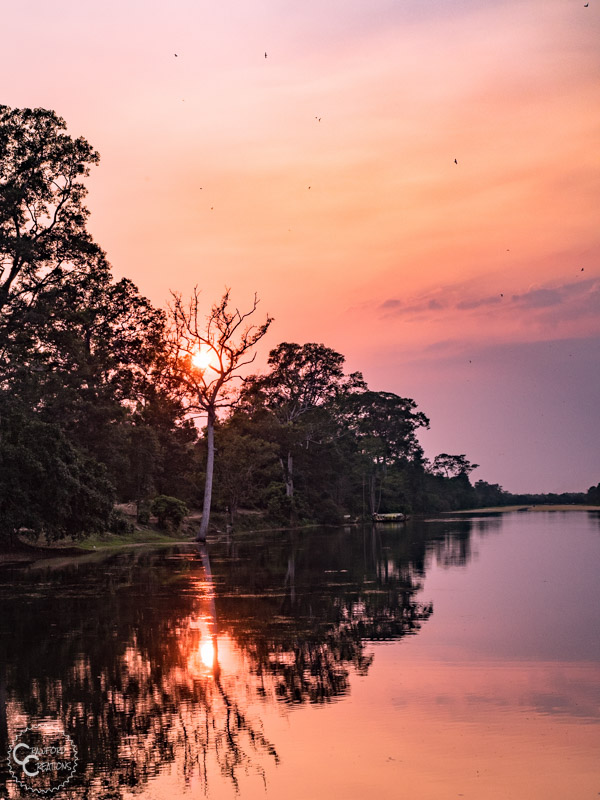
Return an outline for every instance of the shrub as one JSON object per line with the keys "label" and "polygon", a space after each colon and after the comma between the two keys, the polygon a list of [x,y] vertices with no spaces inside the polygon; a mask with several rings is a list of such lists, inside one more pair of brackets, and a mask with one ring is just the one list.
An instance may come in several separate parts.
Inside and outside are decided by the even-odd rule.
{"label": "shrub", "polygon": [[110,515],[108,525],[108,530],[115,534],[122,535],[134,533],[134,525],[119,511],[113,509]]}
{"label": "shrub", "polygon": [[268,487],[265,493],[268,517],[271,521],[284,526],[292,524],[294,525],[304,521],[310,520],[311,516],[308,508],[304,499],[300,493],[296,492],[292,498],[285,494],[285,487],[283,483],[272,482]]}
{"label": "shrub", "polygon": [[178,530],[183,520],[189,511],[185,503],[177,498],[165,495],[159,495],[153,501],[150,509],[151,513],[157,517],[159,527],[167,530],[174,531]]}

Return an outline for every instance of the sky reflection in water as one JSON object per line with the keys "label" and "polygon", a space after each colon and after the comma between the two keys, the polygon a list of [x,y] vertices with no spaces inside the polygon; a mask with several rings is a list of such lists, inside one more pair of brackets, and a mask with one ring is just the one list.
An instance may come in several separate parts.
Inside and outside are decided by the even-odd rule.
{"label": "sky reflection in water", "polygon": [[[405,526],[245,535],[212,543],[208,550],[187,546],[164,550],[145,550],[4,569],[0,573],[0,745],[26,722],[58,718],[79,746],[82,768],[68,789],[71,797],[118,798],[135,794],[156,800],[181,795],[216,798],[363,798],[520,797],[537,798],[594,797],[600,789],[597,761],[600,649],[596,629],[598,610],[597,568],[600,545],[599,516],[572,512],[409,523]],[[8,797],[21,796],[10,778],[6,784]]]}

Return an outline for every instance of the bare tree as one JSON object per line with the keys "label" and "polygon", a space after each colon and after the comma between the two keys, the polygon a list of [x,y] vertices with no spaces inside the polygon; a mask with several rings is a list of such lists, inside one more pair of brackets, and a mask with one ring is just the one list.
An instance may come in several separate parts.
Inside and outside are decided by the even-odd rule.
{"label": "bare tree", "polygon": [[201,314],[198,290],[195,286],[191,299],[185,303],[180,294],[172,292],[173,301],[169,308],[171,324],[173,359],[174,368],[183,391],[188,412],[207,414],[207,443],[208,449],[202,519],[196,541],[202,541],[206,539],[210,516],[214,465],[214,427],[219,409],[232,407],[237,401],[238,393],[232,383],[235,379],[241,379],[240,369],[254,361],[256,354],[250,354],[256,344],[266,333],[273,319],[267,314],[265,322],[259,325],[249,325],[246,321],[256,311],[259,301],[255,293],[252,309],[242,314],[237,308],[230,309],[230,289],[226,290],[220,302],[214,305],[204,321]]}

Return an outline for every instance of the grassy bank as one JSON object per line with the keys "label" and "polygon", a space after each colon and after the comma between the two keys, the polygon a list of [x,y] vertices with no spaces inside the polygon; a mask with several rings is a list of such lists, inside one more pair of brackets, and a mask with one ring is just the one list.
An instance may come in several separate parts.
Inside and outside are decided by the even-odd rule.
{"label": "grassy bank", "polygon": [[190,533],[179,531],[173,534],[148,528],[135,528],[132,533],[122,534],[116,534],[108,533],[91,535],[80,541],[73,544],[76,549],[86,551],[119,547],[141,544],[168,544],[193,539]]}
{"label": "grassy bank", "polygon": [[[200,513],[195,511],[185,518],[180,528],[176,531],[170,532],[160,529],[156,523],[152,522],[145,526],[135,522],[135,515],[127,506],[118,506],[119,510],[125,515],[134,526],[133,532],[126,532],[121,534],[105,533],[90,535],[79,541],[73,542],[71,546],[87,551],[144,544],[170,544],[193,541],[198,530],[201,517]],[[253,512],[240,513],[235,522],[234,529],[236,533],[255,531],[281,529],[281,523],[270,521],[262,514]],[[218,512],[211,515],[211,523],[209,529],[209,537],[223,534],[228,528],[229,519],[227,515]]]}
{"label": "grassy bank", "polygon": [[[15,563],[25,563],[46,558],[69,557],[122,548],[148,546],[165,546],[193,542],[198,529],[199,513],[193,513],[186,518],[179,529],[171,532],[160,529],[154,521],[145,526],[135,522],[135,517],[121,507],[120,510],[132,525],[134,529],[120,533],[104,532],[92,534],[78,539],[67,538],[56,542],[47,542],[42,539],[34,542],[20,537],[9,550],[0,551],[0,564]],[[281,530],[289,530],[290,526],[284,526],[257,513],[240,514],[234,527],[234,532],[241,533]],[[211,516],[211,525],[209,529],[209,539],[224,535],[227,529],[228,516],[218,513]],[[311,524],[294,527],[315,527]]]}

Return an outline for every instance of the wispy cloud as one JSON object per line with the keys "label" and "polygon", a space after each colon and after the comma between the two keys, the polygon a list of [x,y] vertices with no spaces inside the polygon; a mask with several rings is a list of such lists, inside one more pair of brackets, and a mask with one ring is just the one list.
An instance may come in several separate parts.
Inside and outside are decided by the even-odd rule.
{"label": "wispy cloud", "polygon": [[523,309],[546,309],[561,306],[560,314],[575,312],[600,314],[600,279],[593,278],[577,282],[573,282],[554,287],[539,287],[533,288],[522,294],[516,294],[512,296],[513,302]]}
{"label": "wispy cloud", "polygon": [[467,283],[451,284],[418,296],[402,300],[398,298],[387,298],[378,305],[380,315],[386,317],[396,317],[429,318],[451,315],[463,312],[474,312],[479,315],[490,313],[491,308],[499,313],[512,315],[524,312],[537,312],[537,318],[547,316],[543,312],[550,312],[553,319],[569,319],[576,315],[600,314],[600,278],[591,278],[559,284],[536,285],[519,292],[508,293],[502,292],[477,294]]}
{"label": "wispy cloud", "polygon": [[479,308],[483,306],[495,305],[501,302],[501,295],[493,295],[495,296],[490,296],[461,301],[457,303],[456,308],[462,310],[469,310]]}

